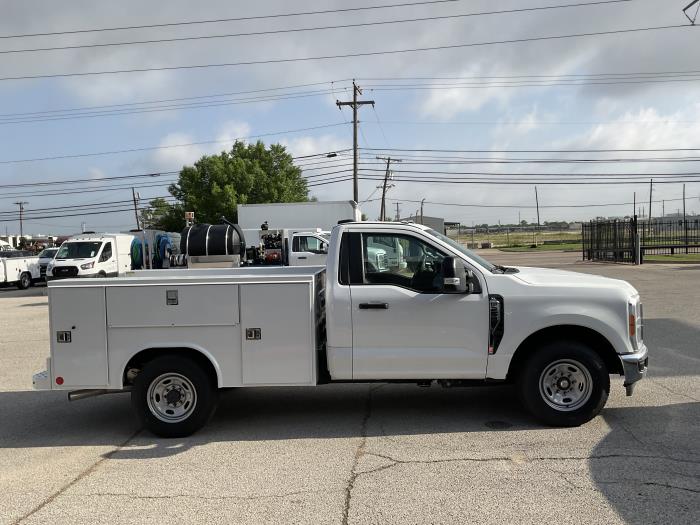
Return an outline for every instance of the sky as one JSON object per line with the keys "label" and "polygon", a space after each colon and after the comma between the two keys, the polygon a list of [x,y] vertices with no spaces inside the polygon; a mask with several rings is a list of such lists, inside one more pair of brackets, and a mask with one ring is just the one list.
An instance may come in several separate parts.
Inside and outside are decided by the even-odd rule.
{"label": "sky", "polygon": [[[364,90],[360,98],[376,104],[359,108],[362,173],[378,179],[385,165],[374,157],[390,155],[403,162],[394,164],[388,206],[394,213],[398,201],[401,217],[413,215],[425,198],[424,214],[466,224],[535,221],[535,183],[513,185],[445,182],[478,171],[491,181],[514,174],[535,174],[541,182],[551,175],[586,184],[570,185],[537,184],[541,221],[579,220],[632,214],[634,200],[648,208],[649,184],[641,174],[637,184],[591,184],[603,173],[665,174],[698,172],[699,151],[648,152],[652,149],[700,148],[700,86],[699,26],[692,27],[681,11],[689,0],[634,0],[602,3],[591,0],[455,0],[385,8],[149,28],[75,33],[82,30],[246,17],[399,4],[398,0],[259,2],[202,1],[139,2],[128,0],[118,2],[25,0],[5,3],[0,29],[0,233],[18,233],[17,202],[25,202],[24,233],[69,234],[85,229],[116,232],[134,227],[131,186],[135,184],[143,202],[164,195],[179,170],[202,156],[227,150],[236,138],[283,143],[296,158],[338,151],[338,156],[298,159],[318,200],[351,200],[351,110],[334,104],[351,98],[353,77]],[[682,209],[680,177],[675,182],[653,185],[653,216]],[[361,180],[359,193],[362,209],[370,219],[379,216],[378,180]],[[687,211],[700,213],[700,182],[686,182]],[[532,41],[538,37],[615,31],[665,26],[683,27]],[[556,163],[552,160],[640,158],[636,163]],[[207,36],[208,38],[114,46],[104,44]],[[644,150],[640,152],[564,153],[560,150],[601,150]],[[595,5],[525,11],[521,9],[587,3]],[[83,73],[161,68],[157,70],[94,75]],[[109,180],[105,178],[156,173],[157,177]],[[25,184],[77,180],[74,184],[31,186]],[[73,31],[69,34],[20,37],[16,35]],[[443,49],[376,54],[380,52],[436,47]],[[179,68],[186,65],[233,64],[220,67]],[[595,204],[617,204],[603,207],[552,207]],[[521,11],[454,17],[474,12]],[[451,153],[419,152],[415,150],[458,150]],[[669,158],[692,157],[681,162],[658,161]],[[440,156],[442,163],[416,163]],[[517,160],[549,160],[545,163],[511,162]],[[521,153],[516,150],[548,150],[544,153]],[[79,215],[97,209],[106,213]],[[44,48],[93,46],[55,50]],[[474,158],[493,162],[473,164]]]}

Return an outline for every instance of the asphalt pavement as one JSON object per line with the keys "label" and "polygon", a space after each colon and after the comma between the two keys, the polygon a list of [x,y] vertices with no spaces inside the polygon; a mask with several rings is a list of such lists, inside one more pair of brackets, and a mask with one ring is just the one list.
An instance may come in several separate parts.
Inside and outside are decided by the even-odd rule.
{"label": "asphalt pavement", "polygon": [[0,524],[31,523],[285,523],[333,524],[356,523],[700,523],[700,266],[584,264],[577,261],[578,254],[484,252],[500,264],[558,267],[626,279],[639,289],[645,304],[645,338],[651,350],[649,377],[638,386],[633,397],[625,397],[621,378],[613,377],[611,397],[601,416],[575,429],[546,428],[534,423],[520,406],[516,393],[509,386],[464,389],[420,388],[409,385],[336,385],[313,388],[265,388],[225,392],[215,417],[206,428],[190,438],[165,441],[141,430],[132,414],[128,395],[116,394],[69,403],[64,393],[31,391],[31,374],[43,368],[49,351],[47,298],[42,286],[25,291],[0,290]]}

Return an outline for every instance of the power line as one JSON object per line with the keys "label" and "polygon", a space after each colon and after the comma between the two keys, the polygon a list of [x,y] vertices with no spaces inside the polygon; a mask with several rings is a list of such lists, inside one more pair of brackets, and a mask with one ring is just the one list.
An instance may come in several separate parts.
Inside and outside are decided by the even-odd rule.
{"label": "power line", "polygon": [[[425,204],[473,208],[493,208],[516,209],[535,209],[537,206],[529,205],[476,204],[458,203],[451,203],[431,201],[425,200]],[[575,204],[553,205],[539,205],[540,208],[554,209],[567,208],[588,208],[599,207],[628,206],[634,204],[633,202],[619,202],[617,203],[597,203]],[[403,199],[399,200],[402,202],[410,202],[419,203],[419,200]],[[663,199],[667,202],[684,200],[681,197],[674,199]],[[659,203],[663,200],[657,200],[653,203]],[[397,201],[400,199],[387,199],[393,201]]]}
{"label": "power line", "polygon": [[386,151],[417,152],[440,153],[534,153],[607,153],[630,152],[672,152],[695,151],[700,151],[700,147],[696,148],[638,148],[616,149],[540,149],[536,150],[524,149],[516,149],[500,150],[492,149],[488,150],[447,149],[413,148],[397,148],[360,148],[361,150],[378,151]]}
{"label": "power line", "polygon": [[[334,84],[342,82],[348,82],[353,79],[347,78],[326,81],[275,87],[250,90],[237,91],[175,98],[155,99],[127,103],[104,105],[98,105],[26,112],[5,113],[0,115],[0,119],[21,118],[29,118],[33,116],[49,116],[54,113],[83,112],[114,109],[174,102],[226,97],[295,89],[318,86],[329,84],[331,93],[335,91]],[[668,71],[646,72],[570,74],[544,75],[479,76],[465,77],[368,77],[363,80],[397,81],[412,80],[489,80],[527,78],[544,78],[560,80],[570,77],[590,77],[594,78],[607,77],[611,78],[646,77],[700,75],[700,70],[686,70],[684,71]],[[342,87],[337,89],[346,89]]]}
{"label": "power line", "polygon": [[136,108],[128,108],[87,112],[80,112],[56,115],[4,118],[0,118],[0,125],[39,122],[44,122],[115,116],[193,109],[199,109],[244,104],[250,104],[282,101],[321,96],[328,94],[329,90],[318,90],[313,92],[273,95],[261,97],[200,102]]}
{"label": "power line", "polygon": [[89,106],[49,110],[29,112],[9,113],[0,114],[0,117],[17,117],[53,113],[57,113],[95,110],[111,108],[117,108],[126,106],[145,105],[201,99],[212,98],[218,98],[239,95],[254,94],[275,91],[279,91],[309,87],[319,86],[329,84],[350,81],[353,79],[340,79],[327,81],[274,87],[212,94],[185,97],[161,99],[155,99],[129,103]]}
{"label": "power line", "polygon": [[[127,203],[131,203],[132,199],[128,199],[124,200],[110,201],[105,202],[89,203],[77,204],[65,206],[54,206],[47,208],[31,208],[25,211],[32,213],[40,211],[50,211],[71,209],[92,208],[99,206],[107,206]],[[14,210],[10,210],[6,211],[0,211],[0,215],[15,215],[18,213]],[[150,200],[158,198],[167,199],[174,199],[176,198],[170,195],[165,196],[149,197],[148,199]]]}
{"label": "power line", "polygon": [[[395,178],[395,182],[439,184],[460,184],[483,185],[559,185],[563,186],[596,185],[613,185],[646,184],[645,180],[635,181],[626,180],[620,181],[536,181],[514,180],[472,179],[461,179],[427,178],[422,179],[405,177],[401,178]],[[330,180],[326,180],[307,185],[310,187],[331,184],[348,181],[353,179],[346,177],[339,177],[336,179]],[[700,178],[691,180],[660,180],[657,184],[668,184],[691,183],[700,182]],[[381,181],[382,177],[361,175],[359,180]]]}
{"label": "power line", "polygon": [[[0,200],[10,199],[20,197],[41,197],[76,194],[95,193],[109,191],[130,190],[132,186],[138,189],[161,187],[166,185],[162,182],[160,183],[130,184],[118,186],[117,185],[105,187],[92,188],[88,187],[83,188],[57,191],[55,190],[44,190],[43,192],[31,193],[4,193],[0,196]],[[170,183],[177,182],[174,178]]]}
{"label": "power line", "polygon": [[201,141],[181,144],[145,147],[117,150],[76,154],[31,158],[22,159],[0,160],[0,164],[10,164],[63,159],[78,158],[128,153],[193,146],[200,145],[234,142],[270,136],[281,135],[313,130],[342,126],[346,124],[340,123],[335,123],[308,127],[257,134],[246,137],[234,137],[222,140],[215,140]]}
{"label": "power line", "polygon": [[48,186],[81,183],[98,183],[102,181],[107,181],[129,179],[151,177],[158,177],[166,175],[170,175],[179,173],[179,170],[173,170],[171,171],[167,171],[130,175],[116,176],[102,177],[98,179],[77,179],[59,180],[36,182],[12,184],[4,184],[0,185],[0,188],[11,188],[37,186]]}
{"label": "power line", "polygon": [[172,43],[179,42],[270,35],[365,27],[373,27],[387,25],[455,19],[488,15],[505,14],[549,10],[566,8],[587,7],[611,4],[626,3],[634,0],[602,0],[593,2],[555,5],[503,10],[453,14],[377,21],[330,25],[245,32],[203,35],[127,41],[70,45],[60,46],[0,50],[0,54],[11,54],[96,48],[152,44]]}
{"label": "power line", "polygon": [[202,20],[189,20],[165,23],[141,25],[73,30],[53,32],[31,33],[8,35],[1,35],[0,39],[20,38],[74,34],[154,28],[195,25],[228,22],[246,21],[277,18],[349,12],[353,12],[425,5],[453,3],[462,0],[431,0],[408,3],[399,3],[370,6],[299,12],[252,16],[229,18],[221,18]]}
{"label": "power line", "polygon": [[681,25],[673,25],[646,27],[559,35],[552,35],[505,40],[500,40],[436,46],[391,50],[349,53],[333,55],[253,60],[223,63],[198,64],[175,66],[165,66],[145,68],[133,68],[112,70],[26,75],[0,77],[0,81],[76,77],[128,73],[135,73],[155,71],[188,70],[210,68],[233,67],[252,65],[276,64],[349,58],[379,56],[454,49],[461,49],[473,47],[546,41],[619,34],[628,34],[651,31],[659,31],[671,29],[693,28],[697,26]]}

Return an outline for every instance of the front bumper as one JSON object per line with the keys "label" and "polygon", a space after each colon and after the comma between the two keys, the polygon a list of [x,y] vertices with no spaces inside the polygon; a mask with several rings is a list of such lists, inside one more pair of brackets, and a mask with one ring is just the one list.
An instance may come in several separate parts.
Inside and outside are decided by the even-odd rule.
{"label": "front bumper", "polygon": [[648,368],[648,350],[645,344],[638,352],[631,354],[626,354],[620,355],[621,362],[622,362],[625,379],[624,385],[626,390],[627,397],[632,395],[635,384],[646,376]]}

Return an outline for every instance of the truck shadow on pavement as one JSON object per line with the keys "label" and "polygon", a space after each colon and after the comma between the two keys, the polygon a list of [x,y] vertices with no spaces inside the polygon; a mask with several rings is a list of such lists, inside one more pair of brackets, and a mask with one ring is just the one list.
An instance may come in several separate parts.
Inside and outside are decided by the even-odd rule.
{"label": "truck shadow on pavement", "polygon": [[[601,492],[626,523],[637,524],[660,523],[676,523],[683,524],[700,522],[700,446],[698,440],[700,433],[700,403],[693,402],[654,407],[611,408],[604,410],[603,416],[612,429],[595,448],[588,461],[594,490]],[[573,469],[564,475],[568,481],[580,490],[587,490],[586,484],[577,481],[577,474]]]}

